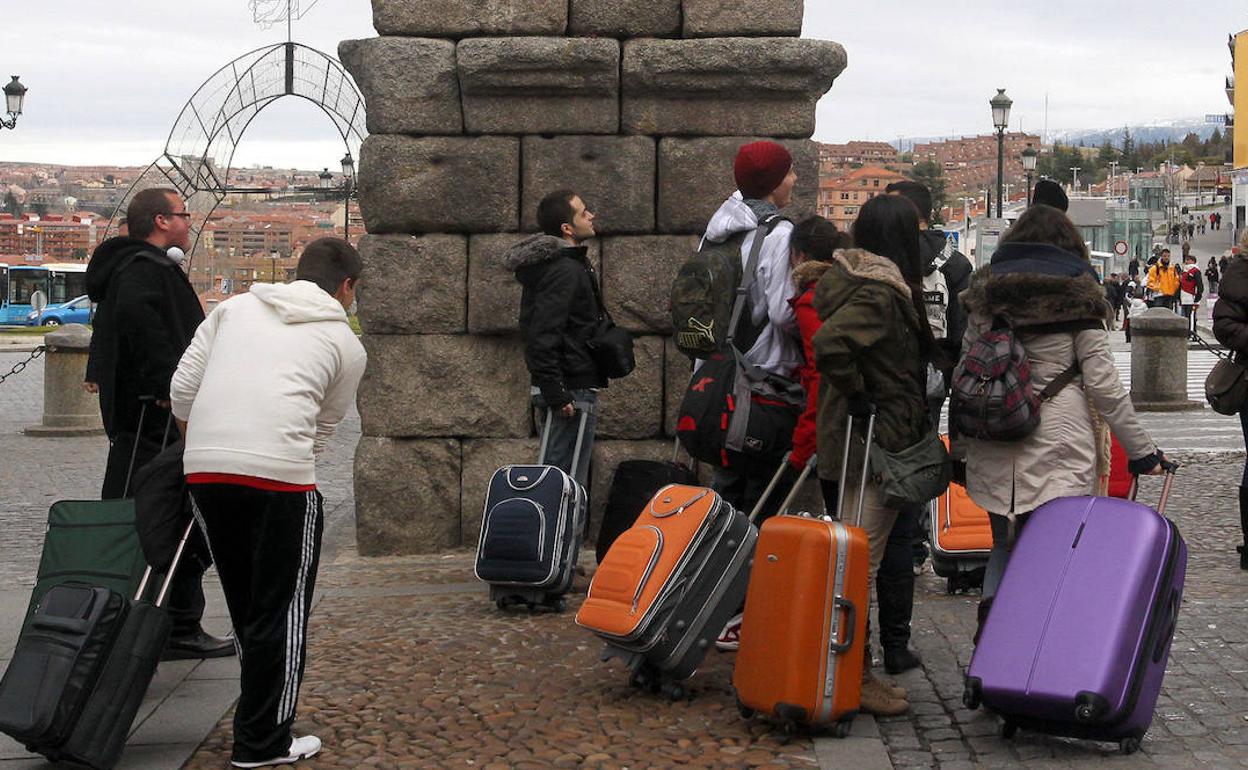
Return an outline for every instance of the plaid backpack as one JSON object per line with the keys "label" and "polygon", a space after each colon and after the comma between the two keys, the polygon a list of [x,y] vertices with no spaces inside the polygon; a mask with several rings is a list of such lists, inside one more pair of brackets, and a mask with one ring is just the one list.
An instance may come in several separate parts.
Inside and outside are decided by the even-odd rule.
{"label": "plaid backpack", "polygon": [[1006,321],[997,318],[992,327],[978,337],[955,369],[951,386],[950,416],[959,434],[973,438],[997,441],[1013,441],[1022,439],[1033,433],[1040,420],[1040,407],[1070,383],[1079,372],[1077,361],[1063,371],[1037,395],[1032,388],[1030,366],[1026,350],[1018,340],[1014,328]]}

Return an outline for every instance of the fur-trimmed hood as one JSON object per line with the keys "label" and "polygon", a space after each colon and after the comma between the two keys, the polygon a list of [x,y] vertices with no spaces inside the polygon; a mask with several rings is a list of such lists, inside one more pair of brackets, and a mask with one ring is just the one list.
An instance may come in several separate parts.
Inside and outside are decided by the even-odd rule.
{"label": "fur-trimmed hood", "polygon": [[831,267],[831,263],[815,260],[809,260],[796,266],[792,272],[792,281],[799,294],[810,284],[819,280]]}
{"label": "fur-trimmed hood", "polygon": [[504,254],[503,261],[505,266],[510,270],[514,271],[526,266],[550,260],[558,256],[560,251],[566,248],[573,248],[564,239],[544,234],[536,234],[528,237],[513,246]]}
{"label": "fur-trimmed hood", "polygon": [[1002,247],[994,256],[991,264],[973,274],[970,287],[960,296],[969,313],[990,318],[1002,316],[1019,326],[1038,325],[1079,321],[1105,321],[1112,312],[1103,288],[1088,264],[1074,254],[1047,245],[1012,243]]}
{"label": "fur-trimmed hood", "polygon": [[908,301],[912,298],[910,289],[895,263],[886,258],[858,248],[839,249],[833,253],[833,262],[841,267],[848,275],[850,285],[865,281],[881,283],[898,292]]}

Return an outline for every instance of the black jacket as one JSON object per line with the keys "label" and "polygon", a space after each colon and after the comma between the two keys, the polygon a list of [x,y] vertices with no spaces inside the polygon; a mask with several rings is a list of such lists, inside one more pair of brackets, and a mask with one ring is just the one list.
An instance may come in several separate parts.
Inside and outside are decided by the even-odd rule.
{"label": "black jacket", "polygon": [[[945,276],[949,291],[947,315],[947,337],[940,343],[947,356],[946,383],[950,380],[949,375],[960,356],[963,337],[967,326],[967,315],[958,296],[969,287],[973,268],[968,258],[959,251],[954,250],[946,261],[939,268]],[[921,233],[920,250],[924,274],[930,274],[945,249],[946,237],[941,231],[927,230]]]}
{"label": "black jacket", "polygon": [[1248,257],[1239,255],[1229,261],[1222,274],[1217,301],[1213,309],[1213,331],[1217,340],[1240,356],[1248,356]]}
{"label": "black jacket", "polygon": [[86,380],[98,383],[102,419],[109,436],[137,429],[140,397],[168,400],[170,379],[204,315],[197,296],[184,271],[154,246],[142,240],[117,236],[102,243],[94,253],[85,273],[89,297],[98,304],[93,323],[93,335]]}
{"label": "black jacket", "polygon": [[604,320],[595,274],[587,259],[585,247],[570,247],[560,238],[537,234],[526,239],[507,251],[504,260],[523,287],[519,323],[525,346],[525,355],[533,386],[537,387],[548,406],[557,408],[574,401],[569,390],[606,387],[608,379],[599,372],[587,345]]}

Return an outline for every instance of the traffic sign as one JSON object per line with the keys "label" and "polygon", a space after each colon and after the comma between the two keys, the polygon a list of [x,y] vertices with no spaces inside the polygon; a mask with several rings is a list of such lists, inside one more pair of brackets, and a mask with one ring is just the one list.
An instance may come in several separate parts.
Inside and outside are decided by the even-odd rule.
{"label": "traffic sign", "polygon": [[1119,256],[1125,256],[1129,249],[1128,243],[1124,240],[1120,240],[1115,243],[1114,248],[1115,253]]}

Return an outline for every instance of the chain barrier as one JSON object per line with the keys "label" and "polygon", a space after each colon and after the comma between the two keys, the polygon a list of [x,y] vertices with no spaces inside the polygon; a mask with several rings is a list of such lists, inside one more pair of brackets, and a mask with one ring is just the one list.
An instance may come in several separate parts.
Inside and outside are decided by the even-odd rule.
{"label": "chain barrier", "polygon": [[28,358],[14,365],[12,369],[7,373],[0,376],[0,384],[2,384],[10,377],[21,372],[32,362],[44,354],[47,347],[42,345],[35,348]]}

